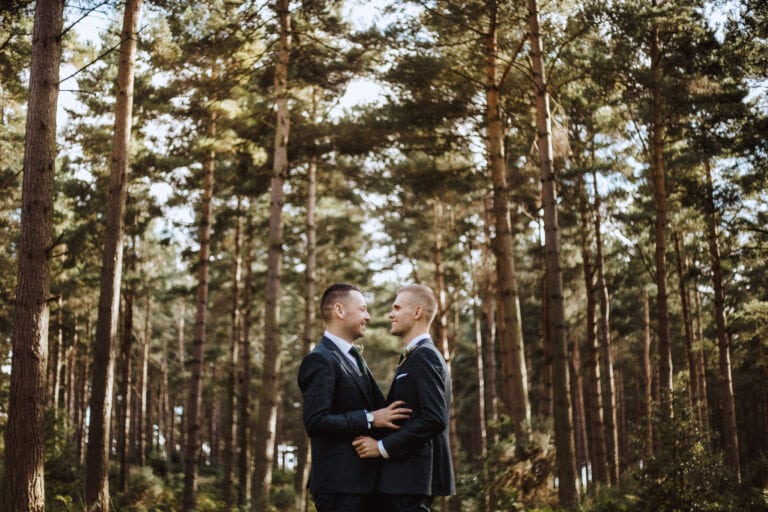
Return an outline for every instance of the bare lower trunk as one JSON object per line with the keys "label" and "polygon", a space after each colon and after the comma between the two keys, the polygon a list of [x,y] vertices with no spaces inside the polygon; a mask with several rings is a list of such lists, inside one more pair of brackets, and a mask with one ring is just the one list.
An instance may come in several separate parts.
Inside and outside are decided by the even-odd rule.
{"label": "bare lower trunk", "polygon": [[105,213],[106,221],[105,243],[102,262],[101,279],[92,379],[86,465],[85,499],[87,510],[102,512],[109,510],[110,502],[108,473],[110,444],[110,428],[114,374],[114,348],[117,328],[122,269],[124,218],[127,194],[128,176],[128,160],[130,140],[134,82],[134,72],[137,41],[136,36],[141,0],[129,0],[125,5],[117,83],[117,94],[115,110],[115,128],[113,138],[108,203],[109,207]]}
{"label": "bare lower trunk", "polygon": [[652,392],[653,388],[653,370],[651,360],[651,336],[649,296],[647,290],[643,290],[644,320],[644,332],[643,355],[642,365],[644,380],[644,388],[643,399],[645,420],[647,451],[646,455],[649,457],[653,455],[653,441],[654,437],[653,430],[653,396]]}
{"label": "bare lower trunk", "polygon": [[240,356],[238,377],[239,382],[237,426],[238,490],[237,501],[240,508],[244,509],[248,501],[250,481],[248,477],[250,465],[249,459],[250,449],[250,387],[251,371],[250,364],[251,352],[250,337],[252,312],[253,282],[252,264],[253,260],[253,244],[254,230],[251,220],[250,203],[246,209],[248,213],[247,236],[244,242],[244,278],[242,328],[240,339]]}
{"label": "bare lower trunk", "polygon": [[725,462],[740,480],[740,467],[738,437],[737,429],[730,357],[730,341],[726,327],[724,279],[721,263],[718,230],[718,216],[714,198],[714,192],[711,169],[707,162],[707,213],[706,217],[707,225],[707,234],[712,272],[712,281],[714,292],[715,321],[718,344],[718,356],[719,368],[718,381],[722,404],[722,416],[724,451]]}
{"label": "bare lower trunk", "polygon": [[[215,153],[210,151],[203,166],[202,200],[200,207],[198,275],[196,314],[191,365],[191,380],[187,405],[185,409],[186,435],[186,446],[184,450],[184,473],[183,512],[195,511],[198,480],[198,467],[201,451],[201,421],[202,383],[204,363],[204,346],[206,337],[208,296],[209,288],[208,281],[210,253],[210,238],[212,218],[212,202],[214,182]],[[216,117],[212,114],[207,130],[207,136],[212,140],[216,133]]]}
{"label": "bare lower trunk", "polygon": [[281,278],[283,234],[282,214],[284,199],[283,187],[288,169],[289,113],[287,91],[288,69],[290,57],[290,14],[288,0],[277,0],[276,10],[280,20],[280,41],[274,81],[277,113],[274,154],[274,166],[271,180],[269,242],[265,295],[264,342],[264,360],[262,376],[262,391],[256,428],[254,434],[254,459],[252,512],[263,512],[267,510],[270,492],[277,409],[279,402],[279,375],[281,363],[280,352],[282,347],[279,320],[279,302]]}
{"label": "bare lower trunk", "polygon": [[558,495],[561,506],[571,509],[578,507],[579,498],[574,449],[572,411],[570,402],[569,361],[567,349],[565,320],[564,315],[562,273],[560,266],[560,253],[559,226],[556,193],[556,179],[552,163],[551,125],[548,93],[544,67],[537,0],[528,0],[532,66],[536,97],[537,126],[542,188],[542,199],[544,215],[548,311],[548,336],[552,346],[553,366],[553,406],[557,472],[559,480]]}
{"label": "bare lower trunk", "polygon": [[520,310],[508,203],[509,199],[506,164],[503,151],[503,129],[501,114],[498,79],[497,6],[491,5],[490,22],[485,39],[486,89],[486,127],[490,167],[493,186],[493,214],[495,229],[495,235],[492,244],[497,266],[498,306],[499,318],[497,323],[501,374],[501,395],[505,411],[511,418],[516,438],[520,440],[517,446],[524,445],[528,435],[530,420],[530,404],[528,396],[527,370],[525,364]]}
{"label": "bare lower trunk", "polygon": [[23,170],[22,199],[16,294],[12,340],[12,364],[5,450],[5,467],[0,498],[0,509],[4,512],[42,512],[45,508],[44,481],[44,415],[46,392],[50,279],[50,252],[53,239],[53,210],[56,145],[56,118],[64,2],[59,0],[38,0],[35,7]]}

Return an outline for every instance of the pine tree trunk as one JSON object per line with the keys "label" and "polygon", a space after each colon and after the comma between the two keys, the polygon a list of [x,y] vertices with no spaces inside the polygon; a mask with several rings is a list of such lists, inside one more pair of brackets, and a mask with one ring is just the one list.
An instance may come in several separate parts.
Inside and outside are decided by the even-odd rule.
{"label": "pine tree trunk", "polygon": [[0,498],[0,510],[7,512],[43,511],[45,507],[44,482],[44,415],[46,395],[50,278],[50,251],[53,240],[53,210],[56,145],[56,118],[64,2],[59,0],[38,0],[35,8],[24,153],[21,216],[14,323],[12,335],[12,363],[9,404],[5,436],[5,467]]}
{"label": "pine tree trunk", "polygon": [[574,449],[572,414],[570,399],[569,364],[563,303],[563,289],[560,256],[559,226],[556,193],[556,181],[552,161],[551,125],[549,109],[549,99],[544,67],[537,0],[528,0],[532,68],[536,94],[537,126],[542,188],[542,199],[544,214],[548,311],[549,321],[547,333],[552,346],[553,366],[553,403],[557,474],[559,479],[558,494],[561,506],[574,509],[578,504],[579,498]]}
{"label": "pine tree trunk", "polygon": [[714,191],[711,168],[708,161],[706,167],[707,177],[707,202],[706,209],[707,235],[711,264],[714,295],[715,319],[718,344],[718,358],[719,366],[718,381],[722,406],[721,419],[723,427],[724,457],[726,463],[740,481],[740,468],[738,434],[736,419],[730,355],[730,342],[726,325],[724,280],[721,262],[718,229],[718,214],[714,198]]}
{"label": "pine tree trunk", "polygon": [[223,460],[223,496],[226,509],[229,510],[232,506],[234,501],[232,489],[233,483],[233,469],[236,456],[234,442],[236,435],[235,409],[239,390],[237,386],[238,380],[237,376],[239,359],[240,329],[241,322],[240,313],[240,290],[242,274],[242,259],[241,254],[242,238],[241,233],[242,217],[240,213],[241,209],[241,196],[237,197],[237,216],[235,222],[232,277],[232,300],[230,313],[231,333],[230,337],[229,368],[224,399],[223,440],[224,449]]}
{"label": "pine tree trunk", "polygon": [[[307,173],[306,223],[305,230],[306,244],[305,299],[304,322],[304,334],[299,357],[299,361],[312,350],[315,338],[314,327],[316,318],[315,311],[317,306],[315,298],[316,290],[316,222],[315,218],[317,187],[316,183],[317,163],[317,158],[313,155],[310,160]],[[294,482],[294,490],[299,498],[299,511],[305,511],[308,506],[308,494],[306,485],[309,474],[310,456],[308,438],[303,431],[297,441],[297,459],[296,474]],[[313,94],[313,108],[316,104],[316,94]]]}
{"label": "pine tree trunk", "polygon": [[145,466],[147,450],[152,448],[152,425],[151,410],[149,388],[149,346],[151,337],[150,320],[151,293],[148,292],[146,298],[143,335],[143,339],[141,345],[140,376],[140,382],[138,395],[139,399],[138,416],[139,417],[137,434],[138,436],[137,457],[136,462],[139,466]]}
{"label": "pine tree trunk", "polygon": [[644,317],[644,335],[642,367],[643,368],[644,384],[643,402],[644,408],[646,435],[647,451],[646,455],[650,458],[653,454],[654,445],[653,422],[653,369],[651,361],[651,336],[649,296],[648,291],[644,289],[643,292]]}
{"label": "pine tree trunk", "polygon": [[698,391],[698,369],[697,358],[694,348],[694,342],[693,323],[690,309],[690,298],[686,281],[686,272],[680,237],[677,232],[673,232],[673,242],[675,250],[679,290],[685,337],[686,354],[688,363],[689,375],[689,384],[688,388],[689,404],[696,416],[700,428],[703,424],[700,414]]}
{"label": "pine tree trunk", "polygon": [[120,399],[118,403],[116,441],[117,439],[117,451],[119,463],[118,490],[123,493],[127,491],[128,474],[129,470],[128,461],[130,446],[129,438],[131,429],[132,410],[131,405],[133,398],[132,352],[134,336],[133,327],[133,289],[127,289],[124,294],[123,304],[123,331],[120,362],[121,374],[118,393]]}
{"label": "pine tree trunk", "polygon": [[249,204],[246,208],[248,212],[247,235],[244,241],[244,285],[242,311],[242,328],[240,340],[239,383],[237,424],[238,490],[237,502],[240,508],[245,510],[250,492],[249,486],[250,452],[250,398],[251,352],[250,337],[252,312],[253,284],[253,274],[252,270],[253,256],[253,243],[254,229],[252,223],[252,217]]}
{"label": "pine tree trunk", "polygon": [[501,373],[501,393],[505,411],[511,418],[515,434],[521,445],[527,440],[531,416],[522,332],[521,318],[515,266],[513,241],[509,216],[507,171],[503,148],[503,129],[500,104],[500,90],[498,82],[497,5],[492,4],[489,11],[490,24],[486,33],[485,61],[486,69],[486,123],[489,157],[493,188],[493,212],[495,231],[492,247],[496,258],[498,278],[498,335]]}
{"label": "pine tree trunk", "polygon": [[279,382],[281,342],[279,320],[279,303],[282,260],[283,228],[282,212],[284,200],[283,186],[288,170],[289,113],[288,108],[288,69],[290,57],[290,16],[288,0],[276,0],[276,9],[280,22],[280,40],[274,82],[277,113],[274,154],[274,166],[271,181],[269,239],[265,296],[264,341],[264,360],[262,376],[262,393],[259,403],[259,411],[254,440],[254,466],[252,490],[253,494],[252,505],[253,512],[266,512],[268,503],[272,472],[277,409],[280,391]]}
{"label": "pine tree trunk", "polygon": [[657,290],[658,328],[659,384],[660,414],[663,421],[671,418],[672,364],[667,283],[666,258],[667,197],[666,192],[664,158],[663,152],[665,128],[662,93],[660,86],[661,81],[659,35],[658,27],[654,27],[650,50],[651,72],[654,84],[652,91],[652,116],[651,136],[652,160],[651,167],[653,180],[654,204],[656,213],[655,232],[655,275]]}
{"label": "pine tree trunk", "polygon": [[697,349],[695,350],[698,381],[696,384],[700,410],[699,415],[702,421],[702,427],[708,432],[710,428],[709,413],[704,355],[703,331],[701,317],[702,313],[698,288],[697,284],[693,291],[696,325],[695,329]]}
{"label": "pine tree trunk", "polygon": [[620,457],[616,391],[615,387],[613,345],[610,323],[610,300],[604,271],[605,265],[603,253],[601,203],[597,180],[597,175],[593,164],[593,181],[594,209],[593,213],[596,251],[595,256],[595,265],[597,273],[596,290],[600,309],[599,338],[604,370],[604,395],[603,399],[606,443],[610,481],[613,486],[618,486],[620,481]]}
{"label": "pine tree trunk", "polygon": [[[574,425],[575,453],[577,465],[578,474],[587,474],[586,471],[590,464],[588,453],[588,444],[586,424],[586,412],[584,403],[583,380],[579,343],[576,339],[573,344],[571,360],[572,380],[572,401],[574,405]],[[584,481],[581,486],[588,487],[588,482]]]}
{"label": "pine tree trunk", "polygon": [[[207,311],[209,287],[208,283],[210,252],[210,240],[212,217],[212,203],[214,184],[215,152],[211,149],[204,163],[203,168],[202,198],[200,208],[198,274],[196,312],[191,365],[191,377],[189,397],[185,410],[186,434],[184,454],[184,471],[183,512],[195,511],[198,480],[198,466],[201,452],[202,430],[201,422],[202,382],[204,363],[204,348],[207,326]],[[206,136],[213,141],[216,134],[216,115],[212,114],[208,124]]]}
{"label": "pine tree trunk", "polygon": [[106,221],[105,244],[103,256],[92,378],[86,465],[85,499],[88,512],[105,512],[109,510],[110,500],[108,473],[110,445],[110,428],[114,375],[114,350],[118,319],[122,269],[124,220],[128,180],[128,165],[134,85],[134,71],[137,41],[137,30],[141,0],[128,0],[125,4],[118,70],[114,133],[112,149],[108,206],[105,213]]}
{"label": "pine tree trunk", "polygon": [[594,279],[595,270],[592,261],[592,254],[589,247],[588,234],[590,227],[588,204],[585,187],[583,178],[579,183],[581,227],[581,251],[586,294],[586,328],[587,366],[589,405],[589,418],[590,424],[588,445],[591,463],[593,480],[601,485],[609,482],[609,474],[608,455],[605,436],[606,430],[601,381],[600,349],[597,334],[596,309],[597,311],[596,290]]}

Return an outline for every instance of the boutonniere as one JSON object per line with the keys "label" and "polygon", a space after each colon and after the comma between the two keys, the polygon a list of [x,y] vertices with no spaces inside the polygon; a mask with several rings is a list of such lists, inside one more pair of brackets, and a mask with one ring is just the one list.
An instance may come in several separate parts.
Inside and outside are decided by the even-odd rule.
{"label": "boutonniere", "polygon": [[364,350],[364,345],[360,344],[353,344],[353,345],[358,351],[361,355],[363,354]]}

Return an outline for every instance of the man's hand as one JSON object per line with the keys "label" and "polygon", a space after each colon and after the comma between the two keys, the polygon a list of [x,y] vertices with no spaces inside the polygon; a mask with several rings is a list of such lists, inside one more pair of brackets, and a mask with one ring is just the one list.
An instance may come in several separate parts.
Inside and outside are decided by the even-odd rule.
{"label": "man's hand", "polygon": [[387,407],[373,411],[374,421],[372,427],[383,427],[393,429],[401,429],[398,425],[394,424],[393,421],[407,419],[413,410],[401,406],[406,403],[403,401],[395,401]]}
{"label": "man's hand", "polygon": [[381,456],[378,447],[378,441],[368,436],[359,436],[352,443],[357,453],[360,458],[376,458]]}

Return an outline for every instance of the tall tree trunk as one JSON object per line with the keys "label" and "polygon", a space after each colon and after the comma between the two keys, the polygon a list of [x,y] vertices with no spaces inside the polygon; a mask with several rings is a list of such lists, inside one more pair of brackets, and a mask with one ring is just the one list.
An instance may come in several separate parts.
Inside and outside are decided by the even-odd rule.
{"label": "tall tree trunk", "polygon": [[124,292],[123,307],[123,330],[120,362],[122,370],[118,393],[120,398],[118,403],[116,440],[119,464],[118,491],[125,493],[128,489],[128,461],[130,446],[129,438],[131,429],[131,405],[133,397],[132,354],[134,336],[133,323],[133,315],[134,311],[133,302],[134,294],[130,287]]}
{"label": "tall tree trunk", "polygon": [[[571,356],[571,362],[572,378],[571,382],[572,388],[572,401],[574,405],[574,427],[575,451],[578,473],[581,474],[589,467],[588,446],[586,423],[586,413],[584,401],[583,382],[583,377],[580,353],[580,348],[577,338],[573,344]],[[585,480],[582,484],[582,488],[587,487],[587,483]]]}
{"label": "tall tree trunk", "polygon": [[14,323],[12,335],[12,363],[5,449],[5,468],[0,499],[0,509],[5,512],[43,511],[45,507],[43,463],[44,459],[44,413],[46,397],[46,382],[48,339],[51,248],[53,241],[53,210],[56,145],[56,118],[64,2],[60,0],[38,0],[35,8],[24,153],[21,216]]}
{"label": "tall tree trunk", "polygon": [[223,437],[224,452],[223,457],[223,496],[226,510],[231,509],[234,501],[232,490],[233,482],[233,469],[236,456],[234,442],[236,435],[235,409],[239,390],[237,386],[238,380],[238,371],[241,317],[240,312],[240,290],[242,275],[242,264],[241,249],[242,243],[241,228],[242,224],[241,205],[241,198],[238,194],[237,203],[237,216],[235,222],[232,277],[232,298],[230,314],[231,332],[230,336],[229,367],[224,402]]}
{"label": "tall tree trunk", "polygon": [[605,436],[605,428],[603,400],[601,380],[600,348],[597,336],[596,309],[597,311],[596,290],[594,279],[595,270],[592,261],[592,253],[589,247],[588,233],[590,227],[588,202],[583,178],[579,183],[581,227],[581,251],[586,294],[586,335],[588,388],[589,418],[590,424],[588,445],[591,463],[593,480],[601,485],[609,482],[609,470],[608,455]]}
{"label": "tall tree trunk", "polygon": [[[78,372],[77,375],[75,405],[74,433],[76,454],[78,463],[81,464],[84,462],[85,426],[85,421],[89,397],[88,399],[87,384],[89,379],[88,370],[88,364],[89,352],[87,343],[83,343],[77,363]],[[89,313],[86,317],[86,321],[84,329],[86,339],[90,339],[91,322]]]}
{"label": "tall tree trunk", "polygon": [[698,366],[694,349],[694,340],[693,325],[690,304],[690,298],[686,281],[686,272],[682,248],[682,244],[678,232],[673,232],[673,241],[676,258],[676,269],[677,273],[681,307],[685,336],[685,344],[689,373],[689,384],[688,389],[689,405],[694,412],[696,416],[699,426],[702,426],[702,419],[700,415],[698,392]]}
{"label": "tall tree trunk", "polygon": [[547,334],[551,342],[553,361],[553,394],[554,424],[557,471],[559,481],[558,494],[561,505],[567,508],[575,508],[579,503],[578,480],[575,464],[572,413],[570,401],[569,362],[567,347],[563,300],[562,272],[560,266],[560,255],[559,226],[556,193],[556,179],[552,163],[551,121],[549,107],[549,99],[545,75],[537,0],[528,0],[532,68],[536,94],[537,126],[542,188],[542,199],[544,215],[549,326]]}
{"label": "tall tree trunk", "polygon": [[[304,321],[304,334],[299,359],[300,360],[312,350],[315,338],[314,326],[316,318],[315,311],[317,306],[315,297],[316,291],[316,222],[315,217],[317,189],[316,181],[317,165],[317,158],[313,155],[310,160],[307,173],[306,223],[305,227],[306,245],[305,298]],[[299,498],[299,511],[307,511],[308,503],[308,495],[306,485],[309,473],[310,455],[308,438],[303,431],[297,441],[297,463],[294,490]],[[313,111],[315,110],[316,102],[316,92],[313,88]],[[317,113],[313,112],[313,120]]]}
{"label": "tall tree trunk", "polygon": [[721,419],[723,427],[724,456],[726,463],[740,480],[740,469],[738,435],[736,420],[735,407],[730,356],[730,341],[727,331],[726,323],[724,278],[721,263],[718,227],[719,217],[715,203],[712,171],[708,161],[706,167],[707,192],[706,197],[706,212],[707,236],[711,263],[714,300],[716,331],[718,343],[718,359],[719,365],[718,382],[722,406]]}
{"label": "tall tree trunk", "polygon": [[[443,354],[449,373],[451,369],[452,357],[455,348],[449,337],[448,332],[447,318],[449,313],[449,306],[447,306],[444,274],[442,261],[443,255],[443,241],[441,228],[445,225],[442,204],[438,198],[434,198],[434,221],[433,230],[435,237],[433,248],[433,253],[435,288],[435,292],[437,300],[438,311],[434,325],[437,346]],[[458,446],[455,403],[451,400],[449,418],[450,416],[449,441],[454,468],[458,468]],[[461,512],[461,498],[451,496],[448,500],[448,510],[452,512]]]}
{"label": "tall tree trunk", "polygon": [[493,212],[495,231],[492,247],[496,257],[498,278],[498,322],[502,402],[513,423],[513,429],[521,447],[527,439],[531,418],[518,291],[514,255],[514,249],[509,215],[507,170],[503,149],[503,129],[500,104],[500,88],[498,82],[497,1],[491,0],[489,4],[490,23],[485,37],[486,95],[486,123],[489,157],[493,188]]}
{"label": "tall tree trunk", "polygon": [[481,247],[482,275],[481,281],[482,285],[480,289],[483,319],[482,324],[483,331],[482,360],[484,371],[485,406],[486,410],[485,421],[487,431],[486,435],[490,444],[495,445],[498,441],[496,430],[491,426],[496,424],[498,419],[498,402],[496,348],[497,331],[495,317],[495,301],[497,284],[496,277],[491,259],[490,234],[491,228],[490,209],[486,207],[484,211],[485,220],[484,224],[485,240]]}
{"label": "tall tree trunk", "polygon": [[697,393],[700,399],[699,404],[702,427],[708,432],[710,428],[708,399],[707,394],[706,373],[704,355],[703,331],[701,317],[701,306],[698,285],[695,285],[693,291],[694,305],[696,313],[695,316],[696,321],[695,336],[697,347],[695,351],[696,357],[696,362],[698,370],[697,374],[698,380],[696,384],[697,389]]}
{"label": "tall tree trunk", "polygon": [[600,310],[599,337],[602,356],[604,383],[603,401],[606,437],[606,447],[608,458],[610,481],[613,486],[618,486],[620,481],[620,463],[619,432],[617,416],[617,403],[615,385],[613,343],[610,322],[610,299],[605,274],[605,262],[603,254],[601,203],[593,157],[593,183],[594,205],[593,217],[595,237],[595,266],[597,273],[596,289]]}
{"label": "tall tree trunk", "polygon": [[262,376],[262,393],[259,405],[259,412],[254,439],[254,459],[252,512],[264,512],[267,508],[271,481],[277,407],[280,393],[279,382],[281,344],[279,321],[279,302],[282,259],[283,229],[282,211],[284,200],[283,186],[288,170],[289,113],[288,106],[288,69],[290,58],[290,16],[288,0],[276,0],[276,9],[280,22],[279,44],[274,83],[277,113],[274,154],[274,166],[271,181],[270,206],[269,243],[265,294],[264,343],[264,360]]}
{"label": "tall tree trunk", "polygon": [[247,235],[244,241],[243,253],[244,281],[242,312],[242,325],[239,354],[240,358],[238,375],[239,383],[237,424],[238,472],[238,494],[237,499],[238,505],[242,510],[246,507],[249,495],[250,441],[250,408],[251,350],[250,339],[253,293],[253,274],[252,270],[254,229],[252,222],[251,205],[247,204],[246,209],[248,221],[246,231]]}
{"label": "tall tree trunk", "polygon": [[[198,275],[196,314],[191,365],[191,375],[190,390],[185,415],[187,433],[184,454],[184,473],[183,510],[187,512],[195,510],[198,481],[198,467],[201,451],[201,424],[202,382],[204,363],[204,346],[206,337],[207,321],[209,261],[211,252],[210,239],[212,216],[212,202],[214,185],[215,153],[212,149],[207,156],[203,166],[202,198],[200,207]],[[206,135],[212,141],[216,134],[216,114],[211,114]]]}
{"label": "tall tree trunk", "polygon": [[134,72],[137,41],[137,30],[141,0],[127,0],[124,13],[118,70],[114,134],[112,144],[110,179],[106,217],[106,227],[93,364],[86,464],[85,496],[87,510],[105,512],[109,510],[110,500],[108,473],[110,442],[110,428],[114,375],[114,347],[117,330],[122,269],[124,220],[128,183],[128,166],[134,85]]}
{"label": "tall tree trunk", "polygon": [[644,380],[644,388],[643,399],[645,420],[647,451],[646,455],[650,458],[653,454],[654,443],[653,424],[653,369],[651,359],[651,341],[650,308],[648,291],[644,289],[643,292],[644,317],[644,330],[643,357],[642,364]]}
{"label": "tall tree trunk", "polygon": [[152,423],[149,387],[149,348],[151,337],[150,306],[151,308],[151,293],[147,291],[145,307],[144,326],[141,346],[140,373],[140,383],[138,392],[139,402],[138,415],[139,419],[138,424],[138,436],[137,457],[136,462],[140,467],[145,465],[147,450],[152,448]]}
{"label": "tall tree trunk", "polygon": [[671,394],[673,389],[672,376],[672,361],[667,288],[666,253],[667,199],[665,182],[664,149],[664,138],[665,126],[661,82],[659,28],[654,26],[652,35],[650,57],[653,81],[652,92],[652,113],[651,138],[652,160],[651,167],[656,214],[655,231],[655,275],[657,290],[658,328],[659,384],[660,413],[662,420],[670,419],[671,415]]}
{"label": "tall tree trunk", "polygon": [[[475,337],[475,367],[477,374],[477,398],[478,402],[476,423],[480,441],[478,453],[472,455],[472,466],[482,474],[483,482],[488,482],[488,471],[484,463],[488,454],[488,431],[486,419],[486,402],[487,392],[485,388],[485,370],[483,356],[484,333],[483,324],[483,312],[480,305],[481,301],[476,287],[473,294],[475,302],[473,310]],[[479,512],[486,512],[490,511],[490,493],[486,492],[480,496]],[[474,279],[472,283],[478,283]]]}

